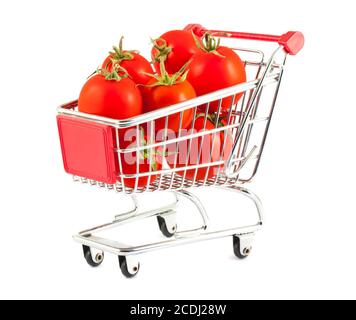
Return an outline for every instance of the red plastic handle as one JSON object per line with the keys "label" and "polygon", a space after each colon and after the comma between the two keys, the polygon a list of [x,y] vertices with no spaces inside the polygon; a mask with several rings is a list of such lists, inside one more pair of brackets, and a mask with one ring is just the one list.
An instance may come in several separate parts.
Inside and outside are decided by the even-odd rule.
{"label": "red plastic handle", "polygon": [[274,42],[278,43],[283,46],[286,52],[292,55],[296,55],[303,47],[305,42],[304,36],[301,32],[295,31],[291,31],[284,34],[280,36],[261,34],[248,33],[228,31],[209,30],[198,24],[190,24],[183,29],[189,31],[193,31],[196,35],[201,37],[207,32],[217,35],[221,37],[234,38],[252,40],[258,40],[263,41]]}

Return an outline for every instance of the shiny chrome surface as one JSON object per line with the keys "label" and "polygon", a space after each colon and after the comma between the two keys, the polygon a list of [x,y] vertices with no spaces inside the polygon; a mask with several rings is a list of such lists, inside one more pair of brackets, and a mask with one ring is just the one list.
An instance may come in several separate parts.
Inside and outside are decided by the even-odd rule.
{"label": "shiny chrome surface", "polygon": [[[273,54],[269,60],[267,64],[264,72],[261,79],[258,83],[254,91],[251,99],[249,102],[248,108],[238,128],[238,132],[234,146],[231,154],[227,162],[226,169],[226,173],[227,177],[232,178],[237,177],[238,173],[233,171],[233,161],[236,154],[239,146],[240,139],[243,133],[246,128],[247,123],[251,113],[256,103],[264,85],[264,81],[266,81],[267,76],[271,71],[271,67],[277,54],[284,49],[281,45]],[[267,130],[268,125],[265,129]],[[274,102],[272,108],[273,110]],[[268,120],[270,120],[270,116],[269,118]],[[279,79],[280,81],[280,76]],[[278,91],[278,86],[277,89]]]}
{"label": "shiny chrome surface", "polygon": [[100,232],[122,225],[138,220],[155,216],[170,212],[175,210],[178,202],[178,198],[175,194],[175,201],[171,204],[148,211],[144,211],[140,212],[138,205],[137,198],[133,198],[135,205],[135,209],[126,213],[115,216],[113,221],[84,231],[83,231],[78,234],[84,238],[90,236],[94,233]]}
{"label": "shiny chrome surface", "polygon": [[[187,191],[183,192],[177,192],[177,195],[185,197],[194,203],[204,222],[202,227],[197,229],[178,231],[172,238],[162,241],[143,244],[144,245],[133,246],[120,242],[103,238],[93,235],[93,231],[103,231],[104,229],[116,227],[121,224],[116,221],[103,226],[90,229],[72,237],[74,240],[82,244],[90,247],[117,255],[124,256],[146,253],[155,250],[196,242],[237,235],[242,235],[252,234],[260,230],[263,224],[263,219],[262,206],[258,197],[246,188],[238,187],[229,187],[224,189],[226,189],[249,198],[254,203],[257,214],[257,224],[240,227],[229,228],[221,230],[214,230],[210,231],[208,227],[208,217],[204,208],[199,200],[191,193]],[[136,216],[125,220],[125,223],[134,222],[137,218],[152,217],[166,213],[158,211],[165,208],[160,208],[152,215],[145,214]]]}

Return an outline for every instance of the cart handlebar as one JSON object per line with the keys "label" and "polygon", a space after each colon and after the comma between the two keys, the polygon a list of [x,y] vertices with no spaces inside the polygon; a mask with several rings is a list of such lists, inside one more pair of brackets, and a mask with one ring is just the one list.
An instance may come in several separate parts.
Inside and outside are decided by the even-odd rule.
{"label": "cart handlebar", "polygon": [[208,32],[216,35],[220,37],[233,38],[243,39],[250,40],[257,40],[271,42],[275,42],[283,46],[285,50],[288,54],[295,55],[303,48],[305,41],[304,36],[301,32],[295,31],[290,31],[280,36],[262,34],[248,33],[229,31],[209,30],[198,24],[188,24],[183,30],[194,32],[197,36],[202,36]]}

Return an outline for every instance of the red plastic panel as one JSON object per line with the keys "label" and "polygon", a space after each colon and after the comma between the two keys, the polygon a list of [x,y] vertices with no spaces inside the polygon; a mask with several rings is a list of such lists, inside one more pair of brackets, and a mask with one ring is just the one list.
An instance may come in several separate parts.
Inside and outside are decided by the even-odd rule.
{"label": "red plastic panel", "polygon": [[117,174],[114,147],[114,130],[110,126],[99,124],[68,116],[57,116],[57,122],[59,131],[64,167],[66,172],[71,174],[105,183],[112,184],[116,183],[117,178]]}

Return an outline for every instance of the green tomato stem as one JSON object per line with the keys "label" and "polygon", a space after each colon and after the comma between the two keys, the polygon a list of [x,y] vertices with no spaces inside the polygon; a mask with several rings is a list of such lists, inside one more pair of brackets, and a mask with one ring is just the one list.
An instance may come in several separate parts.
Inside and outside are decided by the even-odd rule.
{"label": "green tomato stem", "polygon": [[133,53],[138,53],[138,52],[134,50],[126,51],[123,50],[123,41],[124,37],[122,36],[120,39],[119,46],[113,46],[113,51],[110,51],[109,53],[111,57],[112,62],[114,61],[118,63],[120,63],[123,61],[127,60],[131,60],[134,58]]}
{"label": "green tomato stem", "polygon": [[[105,77],[106,80],[111,81],[120,81],[125,78],[127,78],[130,76],[129,75],[126,69],[119,65],[119,63],[115,62],[117,63],[113,63],[111,72],[108,70],[108,66],[102,69],[98,69],[96,73]],[[121,75],[119,74],[119,71],[124,74]]]}
{"label": "green tomato stem", "polygon": [[155,75],[147,73],[143,73],[145,74],[149,76],[150,76],[156,80],[156,82],[148,85],[143,85],[146,87],[167,86],[172,86],[183,82],[186,81],[187,75],[189,71],[187,69],[191,61],[189,61],[176,73],[172,75],[169,75],[165,67],[164,60],[160,60],[160,75]]}
{"label": "green tomato stem", "polygon": [[216,50],[220,47],[220,38],[216,38],[210,33],[206,32],[202,38],[202,41],[199,41],[198,37],[195,35],[193,31],[192,30],[192,35],[196,44],[198,48],[205,52],[214,54],[222,58],[226,58],[222,55]]}
{"label": "green tomato stem", "polygon": [[[154,47],[158,52],[158,53],[154,58],[152,62],[156,62],[160,63],[162,60],[165,61],[172,50],[172,48],[168,46],[166,40],[161,38],[157,38],[159,39],[151,39],[151,41]],[[160,46],[158,43],[159,40],[162,44]]]}

